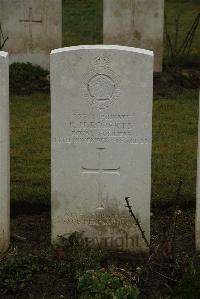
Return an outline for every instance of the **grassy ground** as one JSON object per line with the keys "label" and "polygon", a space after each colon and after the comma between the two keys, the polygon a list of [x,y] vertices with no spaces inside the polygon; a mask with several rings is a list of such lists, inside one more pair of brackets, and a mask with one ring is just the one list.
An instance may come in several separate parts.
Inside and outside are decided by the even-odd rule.
{"label": "grassy ground", "polygon": [[[103,42],[103,0],[63,0],[63,46],[70,46],[84,44],[98,44]],[[200,0],[165,0],[165,12],[167,19],[168,30],[174,44],[176,28],[176,20],[178,15],[180,15],[180,21],[178,39],[178,44],[179,46],[184,39],[188,31],[191,27],[198,13],[200,13]],[[192,55],[191,60],[198,59],[200,56],[199,46],[200,42],[200,23],[199,28],[194,39],[192,50]],[[183,60],[190,60],[187,55]],[[166,44],[165,46],[165,56],[167,53]]]}
{"label": "grassy ground", "polygon": [[[177,185],[180,177],[183,177],[183,194],[184,202],[194,202],[195,194],[196,156],[197,128],[197,92],[188,92],[177,98],[155,101],[154,106],[154,122],[153,133],[154,131],[153,156],[152,197],[154,203],[161,202],[166,202],[174,198]],[[11,198],[15,201],[34,201],[45,203],[49,203],[50,195],[50,104],[48,96],[39,94],[26,97],[11,97],[11,177],[12,181],[11,188]],[[63,25],[64,29],[63,36],[64,45],[93,44],[102,43],[102,15],[103,9],[102,0],[63,0]],[[175,29],[174,22],[178,13],[182,14],[181,23],[181,39],[185,35],[196,15],[200,10],[200,4],[199,0],[166,0],[165,9],[169,24],[169,29],[172,35]],[[195,37],[193,51],[197,54],[197,46],[200,42],[200,34]]]}
{"label": "grassy ground", "polygon": [[155,100],[154,104],[153,119],[153,147],[152,170],[152,194],[153,202],[156,203],[161,202],[166,203],[166,201],[174,199],[180,177],[183,181],[182,198],[184,203],[193,202],[194,204],[196,179],[196,159],[197,137],[198,102],[198,93],[194,91],[185,93],[173,99]]}
{"label": "grassy ground", "polygon": [[15,97],[11,98],[10,112],[11,114],[11,198],[14,200],[38,201],[43,203],[49,201],[50,195],[50,105],[49,96],[39,94],[27,97]]}
{"label": "grassy ground", "polygon": [[71,46],[83,44],[97,44],[102,43],[103,38],[102,34],[103,24],[102,16],[103,10],[103,2],[100,0],[64,0],[63,3],[63,46]]}
{"label": "grassy ground", "polygon": [[[200,12],[200,0],[165,0],[165,12],[167,25],[169,33],[172,39],[173,47],[175,47],[176,23],[179,17],[178,33],[177,36],[177,50],[185,39],[188,32],[193,24],[195,19]],[[191,63],[195,62],[199,64],[200,52],[200,23],[196,32],[192,46],[191,51],[191,57],[187,55],[181,59],[186,62]],[[165,57],[167,53],[167,48],[165,43]]]}
{"label": "grassy ground", "polygon": [[[176,98],[159,100],[154,100],[153,128],[152,194],[153,203],[157,205],[166,203],[174,199],[176,190],[180,177],[183,179],[183,183],[182,196],[185,203],[194,203],[195,196],[196,162],[197,128],[198,108],[198,93],[195,91],[189,91]],[[33,95],[25,97],[11,97],[11,198],[15,201],[25,201],[43,203],[50,203],[50,100],[48,95]]]}

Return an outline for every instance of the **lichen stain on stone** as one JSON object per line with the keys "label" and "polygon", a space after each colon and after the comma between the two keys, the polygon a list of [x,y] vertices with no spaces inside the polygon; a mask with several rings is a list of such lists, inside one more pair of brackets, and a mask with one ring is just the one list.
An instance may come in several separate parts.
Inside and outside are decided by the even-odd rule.
{"label": "lichen stain on stone", "polygon": [[155,18],[158,18],[159,13],[158,15],[157,11],[154,15]]}
{"label": "lichen stain on stone", "polygon": [[52,203],[52,208],[53,210],[57,210],[61,208],[60,207],[61,198],[63,198],[62,193],[58,192],[56,192],[55,194],[54,192]]}
{"label": "lichen stain on stone", "polygon": [[133,45],[132,38],[132,33],[130,32],[126,33],[125,31],[123,34],[119,34],[115,36],[113,35],[106,34],[104,37],[106,41],[108,41],[110,42],[106,44],[108,44],[113,43],[111,44],[116,44],[116,45],[118,44],[126,46],[133,46],[132,43]]}
{"label": "lichen stain on stone", "polygon": [[5,237],[5,232],[3,229],[0,233],[0,253],[4,253],[6,250],[6,244],[4,243],[6,243],[5,239],[6,235]]}
{"label": "lichen stain on stone", "polygon": [[129,9],[131,5],[131,2],[134,0],[128,0],[130,1],[124,0],[126,1],[121,1],[120,4],[120,9]]}
{"label": "lichen stain on stone", "polygon": [[136,39],[140,41],[141,39],[141,33],[139,31],[135,30],[133,34],[135,40]]}
{"label": "lichen stain on stone", "polygon": [[118,17],[117,18],[121,16],[121,14],[119,10],[114,10],[113,14],[114,12],[114,16]]}
{"label": "lichen stain on stone", "polygon": [[162,45],[161,47],[162,41],[158,39],[148,39],[147,42],[147,46],[149,49],[154,51],[154,52],[156,51],[157,58],[158,57],[162,55]]}

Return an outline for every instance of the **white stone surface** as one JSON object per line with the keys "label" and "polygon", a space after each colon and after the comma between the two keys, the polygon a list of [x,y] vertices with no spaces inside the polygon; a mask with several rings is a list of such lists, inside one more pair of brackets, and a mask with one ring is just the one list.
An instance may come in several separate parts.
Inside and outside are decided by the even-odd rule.
{"label": "white stone surface", "polygon": [[5,45],[4,50],[9,52],[10,59],[10,63],[17,62],[30,62],[33,64],[39,65],[45,69],[49,69],[50,61],[49,57],[51,50],[62,46],[62,0],[0,0],[0,22],[4,36],[9,38]]}
{"label": "white stone surface", "polygon": [[9,65],[8,54],[0,51],[0,254],[4,252],[8,249],[10,237],[10,162],[9,139]]}
{"label": "white stone surface", "polygon": [[162,71],[163,53],[163,41],[164,19],[164,0],[104,0],[104,44],[113,44],[130,46],[137,47],[145,49],[154,50],[155,60],[154,70],[158,72]]}
{"label": "white stone surface", "polygon": [[127,47],[99,45],[95,46],[84,46],[59,49],[52,52],[51,57],[52,136],[52,243],[59,242],[59,236],[67,237],[75,231],[82,233],[82,238],[91,245],[98,245],[104,248],[137,251],[146,251],[147,248],[125,205],[125,197],[130,197],[130,202],[145,231],[147,239],[150,240],[150,204],[151,180],[152,111],[153,73],[153,53],[149,51]]}
{"label": "white stone surface", "polygon": [[198,146],[197,163],[197,180],[196,197],[196,247],[197,251],[200,251],[200,92],[199,95],[199,115],[198,132]]}

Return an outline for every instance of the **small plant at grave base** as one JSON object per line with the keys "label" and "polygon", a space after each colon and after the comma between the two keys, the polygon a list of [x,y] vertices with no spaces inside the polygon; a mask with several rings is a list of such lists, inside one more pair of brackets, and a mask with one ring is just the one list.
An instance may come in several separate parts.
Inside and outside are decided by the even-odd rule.
{"label": "small plant at grave base", "polygon": [[72,234],[71,234],[68,239],[62,237],[61,240],[61,246],[57,248],[57,256],[58,258],[62,257],[67,259],[68,265],[70,271],[75,277],[80,274],[85,272],[86,271],[91,269],[95,269],[100,267],[100,262],[103,255],[100,249],[96,248],[91,248],[85,241],[82,234],[76,232]]}
{"label": "small plant at grave base", "polygon": [[78,278],[78,299],[98,299],[102,298],[111,299],[135,299],[139,298],[139,293],[138,289],[129,282],[121,274],[116,276],[112,273],[99,270],[93,271],[90,270]]}
{"label": "small plant at grave base", "polygon": [[14,257],[10,257],[4,261],[1,262],[0,267],[0,287],[4,289],[12,292],[16,292],[18,289],[23,288],[25,287],[26,283],[31,281],[32,277],[35,272],[39,271],[39,261],[37,257],[33,256],[26,256],[22,257],[18,256],[12,256]]}
{"label": "small plant at grave base", "polygon": [[61,240],[62,246],[57,248],[56,252],[57,254],[57,258],[63,260],[63,265],[59,271],[59,272],[64,270],[66,266],[71,274],[72,273],[77,284],[78,296],[79,299],[99,298],[114,299],[137,299],[139,294],[138,289],[134,286],[132,286],[131,282],[124,276],[120,273],[114,273],[111,270],[105,271],[101,269],[101,263],[103,256],[102,251],[98,248],[93,248],[88,245],[84,238],[84,233],[79,233],[75,232],[67,239],[62,237]]}

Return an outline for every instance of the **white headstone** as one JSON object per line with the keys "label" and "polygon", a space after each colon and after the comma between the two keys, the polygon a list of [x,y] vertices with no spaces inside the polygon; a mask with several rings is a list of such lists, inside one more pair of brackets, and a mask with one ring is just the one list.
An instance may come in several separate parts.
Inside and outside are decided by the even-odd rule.
{"label": "white headstone", "polygon": [[49,57],[51,50],[62,46],[62,0],[0,0],[0,23],[4,39],[8,38],[3,49],[9,52],[10,58],[10,63],[17,62],[29,62],[33,64],[39,65],[45,69],[49,69]]}
{"label": "white headstone", "polygon": [[104,0],[104,44],[113,44],[137,47],[145,49],[154,50],[155,60],[154,70],[158,72],[162,71],[163,53],[163,39],[164,17],[164,0]]}
{"label": "white headstone", "polygon": [[9,150],[9,67],[8,54],[0,51],[0,253],[2,253],[8,249],[10,237],[10,166],[9,159],[10,161],[9,155],[10,151]]}
{"label": "white headstone", "polygon": [[197,251],[200,251],[200,92],[199,95],[199,115],[198,132],[198,147],[197,164],[197,180],[196,197],[196,247]]}
{"label": "white headstone", "polygon": [[91,245],[96,245],[110,249],[115,249],[137,251],[146,251],[147,247],[143,240],[139,231],[125,206],[125,197],[130,197],[130,203],[133,207],[133,211],[139,220],[148,240],[150,236],[150,207],[151,173],[152,112],[153,68],[153,53],[149,51],[127,47],[98,45],[73,47],[55,50],[51,54],[52,119],[52,242],[58,242],[60,236],[68,237],[75,231],[81,233],[84,240]]}

